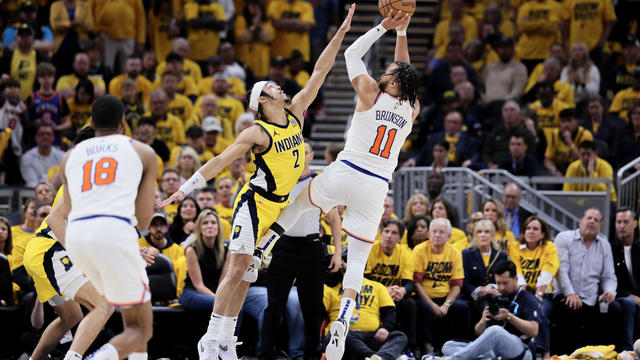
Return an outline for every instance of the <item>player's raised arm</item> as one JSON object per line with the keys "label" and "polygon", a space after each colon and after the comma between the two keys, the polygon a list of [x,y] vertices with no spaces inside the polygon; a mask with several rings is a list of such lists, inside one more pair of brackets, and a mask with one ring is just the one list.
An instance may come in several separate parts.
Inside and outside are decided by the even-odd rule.
{"label": "player's raised arm", "polygon": [[410,16],[408,16],[403,18],[400,24],[396,28],[396,34],[397,34],[395,51],[394,56],[394,61],[396,62],[401,61],[410,64],[410,60],[408,48],[408,44],[406,32],[410,21]]}
{"label": "player's raised arm", "polygon": [[229,146],[219,155],[210,160],[206,163],[170,197],[160,203],[160,206],[163,207],[173,202],[180,201],[200,185],[205,183],[216,176],[234,160],[244,155],[255,146],[265,148],[269,146],[270,140],[268,136],[260,126],[255,125],[241,132],[235,142]]}
{"label": "player's raised arm", "polygon": [[362,59],[366,53],[376,41],[386,33],[386,31],[394,28],[402,23],[410,16],[407,13],[394,11],[390,11],[387,17],[378,25],[357,39],[345,52],[345,59],[349,78],[358,96],[358,101],[367,109],[373,106],[376,96],[380,89],[377,82],[368,73],[367,68]]}
{"label": "player's raised arm", "polygon": [[325,80],[327,75],[335,63],[335,59],[344,38],[345,34],[349,31],[352,17],[355,11],[356,4],[353,2],[343,23],[329,43],[323,51],[316,62],[314,69],[305,87],[297,94],[293,97],[289,109],[301,122],[304,118],[304,113],[316,97],[319,90]]}

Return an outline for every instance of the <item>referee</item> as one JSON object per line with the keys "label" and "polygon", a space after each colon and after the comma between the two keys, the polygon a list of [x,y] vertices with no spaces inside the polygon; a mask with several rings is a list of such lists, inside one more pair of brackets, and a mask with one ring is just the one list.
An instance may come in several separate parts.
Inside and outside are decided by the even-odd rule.
{"label": "referee", "polygon": [[[295,281],[305,326],[305,348],[304,359],[320,359],[321,354],[320,341],[320,331],[322,320],[323,282],[323,248],[319,238],[319,231],[320,209],[315,208],[302,214],[293,227],[283,234],[272,250],[272,258],[266,277],[266,283],[268,294],[268,305],[264,313],[262,333],[264,355],[267,359],[276,357],[276,346],[280,326],[290,290]],[[333,272],[337,271],[342,267],[341,234],[341,220],[336,207],[327,214],[327,220],[331,227],[333,241],[335,245],[335,252],[332,257],[329,269]],[[309,142],[305,141],[305,166],[300,178],[290,194],[290,198],[294,199],[311,181],[317,174],[311,171],[309,167],[314,155]]]}

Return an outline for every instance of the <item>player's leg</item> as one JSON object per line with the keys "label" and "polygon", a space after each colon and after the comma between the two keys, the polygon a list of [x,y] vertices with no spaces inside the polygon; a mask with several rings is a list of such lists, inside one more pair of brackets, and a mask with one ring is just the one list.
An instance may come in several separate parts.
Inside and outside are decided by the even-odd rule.
{"label": "player's leg", "polygon": [[82,319],[82,312],[79,304],[72,300],[64,301],[59,295],[49,302],[51,303],[55,303],[55,309],[58,315],[58,318],[51,322],[44,331],[38,343],[31,356],[32,360],[47,359],[49,354],[66,333]]}
{"label": "player's leg", "polygon": [[74,300],[78,302],[91,311],[81,320],[72,343],[68,351],[83,355],[102,329],[113,312],[115,308],[107,303],[90,282],[85,282],[78,290],[75,295]]}

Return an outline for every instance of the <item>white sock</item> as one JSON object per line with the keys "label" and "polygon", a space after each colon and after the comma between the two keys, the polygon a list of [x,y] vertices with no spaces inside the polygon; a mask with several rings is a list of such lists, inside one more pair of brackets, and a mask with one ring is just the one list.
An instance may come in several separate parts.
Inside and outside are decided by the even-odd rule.
{"label": "white sock", "polygon": [[114,346],[109,343],[105,344],[95,352],[92,355],[92,360],[119,360],[119,356],[117,351]]}
{"label": "white sock", "polygon": [[82,360],[83,358],[83,356],[75,351],[69,350],[66,354],[64,358],[64,360]]}
{"label": "white sock", "polygon": [[208,324],[207,334],[211,336],[214,339],[219,339],[221,334],[222,324],[222,320],[223,316],[222,315],[218,315],[212,312],[210,317],[209,326]]}
{"label": "white sock", "polygon": [[223,340],[230,340],[234,338],[237,322],[237,317],[223,317],[222,326],[222,331],[220,339]]}
{"label": "white sock", "polygon": [[128,357],[129,360],[148,360],[148,354],[147,352],[141,353],[143,352],[133,352],[135,353],[131,353]]}
{"label": "white sock", "polygon": [[214,340],[218,340],[229,339],[233,338],[235,331],[237,323],[237,317],[232,317],[219,315],[212,312],[207,332]]}
{"label": "white sock", "polygon": [[340,304],[340,309],[338,317],[344,319],[348,325],[355,307],[355,300],[347,297],[342,296]]}

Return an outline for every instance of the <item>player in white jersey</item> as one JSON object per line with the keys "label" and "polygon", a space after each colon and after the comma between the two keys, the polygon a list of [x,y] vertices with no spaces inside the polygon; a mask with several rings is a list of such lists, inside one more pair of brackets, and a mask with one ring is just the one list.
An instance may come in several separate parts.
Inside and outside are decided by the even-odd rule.
{"label": "player in white jersey", "polygon": [[[383,211],[384,200],[388,191],[388,183],[396,166],[400,150],[419,112],[419,103],[417,99],[417,71],[409,63],[406,33],[410,18],[406,13],[397,12],[391,14],[378,25],[356,40],[345,52],[345,57],[349,78],[358,96],[357,104],[344,149],[338,156],[337,160],[311,182],[307,191],[303,191],[280,215],[276,222],[262,239],[256,248],[267,252],[284,229],[290,228],[301,213],[315,206],[326,212],[337,205],[346,205],[346,210],[343,221],[343,229],[351,238],[348,244],[347,267],[343,283],[343,292],[339,317],[330,327],[331,339],[326,351],[327,360],[342,359],[348,326],[355,304],[355,299],[362,285],[363,274],[370,249],[374,241]],[[361,59],[375,41],[392,28],[397,29],[397,36],[394,62],[388,66],[378,82],[368,75],[366,67]],[[255,264],[260,263],[261,253],[257,252],[253,259]],[[246,277],[252,279],[256,276],[253,271],[248,271]]]}
{"label": "player in white jersey", "polygon": [[154,187],[157,170],[156,155],[151,147],[122,135],[125,125],[124,110],[121,101],[114,96],[108,95],[97,100],[92,107],[92,123],[96,137],[81,143],[63,157],[60,168],[65,189],[65,207],[63,214],[68,221],[66,232],[66,247],[71,260],[87,277],[98,291],[110,304],[120,306],[124,324],[124,331],[115,337],[88,358],[98,360],[116,360],[126,358],[137,360],[147,360],[146,345],[152,334],[152,315],[147,275],[145,269],[145,262],[139,253],[136,228],[148,229],[153,209]]}

